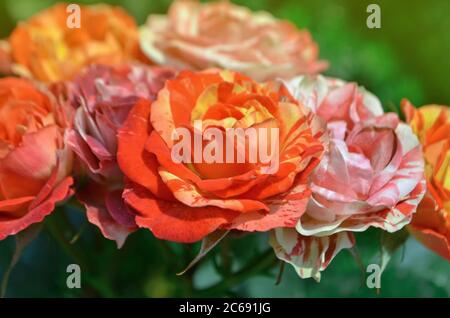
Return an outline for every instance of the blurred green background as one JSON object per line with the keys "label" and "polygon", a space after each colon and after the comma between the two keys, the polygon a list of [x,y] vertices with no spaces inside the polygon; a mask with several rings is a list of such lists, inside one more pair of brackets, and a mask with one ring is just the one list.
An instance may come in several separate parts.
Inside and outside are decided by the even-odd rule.
{"label": "blurred green background", "polygon": [[[71,209],[58,211],[48,218],[43,231],[25,251],[11,274],[6,297],[75,297],[79,296],[126,297],[223,296],[270,297],[450,297],[450,264],[424,248],[411,238],[394,256],[383,275],[379,293],[366,287],[362,280],[363,274],[349,251],[341,252],[322,275],[322,282],[318,284],[312,280],[301,280],[287,264],[280,285],[275,285],[279,265],[272,256],[259,259],[268,248],[266,234],[253,234],[231,238],[211,252],[194,270],[183,276],[175,276],[195,255],[198,245],[186,246],[158,241],[147,231],[143,230],[131,235],[122,250],[117,250],[114,243],[103,239],[95,227],[87,223],[82,213]],[[280,18],[287,19],[301,27],[308,28],[319,45],[321,58],[329,61],[331,66],[326,74],[358,82],[379,97],[387,111],[397,111],[401,98],[407,97],[416,105],[431,103],[450,104],[449,76],[450,72],[450,1],[434,0],[393,1],[337,0],[242,0],[233,2],[245,5],[255,10],[266,10]],[[17,22],[57,2],[53,0],[1,0],[0,5],[0,37],[7,37]],[[122,6],[142,24],[149,13],[164,13],[172,1],[162,0],[136,0],[130,1],[110,0],[106,1],[76,1],[81,4],[104,2]],[[357,236],[358,248],[364,265],[380,262],[380,232],[373,230]],[[72,263],[82,264],[82,290],[71,290],[66,287],[66,266]],[[14,239],[10,238],[0,243],[0,278],[7,269],[15,249]],[[367,29],[367,6],[372,2],[381,6],[382,29]],[[79,239],[73,244],[66,243],[78,232],[82,228]]]}

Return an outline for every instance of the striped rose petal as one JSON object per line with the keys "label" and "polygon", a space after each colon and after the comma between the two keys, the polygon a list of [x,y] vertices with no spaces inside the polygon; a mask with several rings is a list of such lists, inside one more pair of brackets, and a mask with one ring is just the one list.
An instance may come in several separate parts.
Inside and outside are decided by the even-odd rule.
{"label": "striped rose petal", "polygon": [[295,229],[283,228],[272,230],[269,241],[279,259],[284,261],[292,265],[297,273],[302,278],[313,278],[319,282],[321,278],[321,272],[325,270],[336,255],[343,249],[351,248],[355,243],[353,235],[349,232],[344,232],[325,237],[303,236],[297,233]]}

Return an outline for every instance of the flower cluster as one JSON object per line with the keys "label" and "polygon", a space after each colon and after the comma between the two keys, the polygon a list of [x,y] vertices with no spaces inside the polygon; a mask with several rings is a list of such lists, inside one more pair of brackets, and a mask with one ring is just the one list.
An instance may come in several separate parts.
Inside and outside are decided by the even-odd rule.
{"label": "flower cluster", "polygon": [[318,47],[307,30],[302,30],[265,12],[254,12],[228,2],[206,3],[179,0],[173,3],[166,15],[150,15],[146,24],[138,28],[132,17],[119,8],[103,5],[81,7],[81,28],[68,28],[66,5],[59,4],[18,25],[8,39],[0,42],[0,72],[9,76],[0,79],[0,239],[16,234],[44,218],[71,197],[84,207],[88,221],[97,226],[105,238],[114,240],[120,249],[129,234],[139,229],[151,231],[158,239],[186,243],[210,239],[218,233],[269,232],[269,242],[278,258],[291,264],[301,277],[320,279],[321,273],[338,253],[355,245],[355,233],[372,228],[392,233],[405,227],[425,245],[450,261],[450,110],[447,106],[429,105],[417,109],[407,100],[401,101],[406,123],[396,113],[385,113],[379,99],[358,84],[320,75],[328,66],[318,58]]}

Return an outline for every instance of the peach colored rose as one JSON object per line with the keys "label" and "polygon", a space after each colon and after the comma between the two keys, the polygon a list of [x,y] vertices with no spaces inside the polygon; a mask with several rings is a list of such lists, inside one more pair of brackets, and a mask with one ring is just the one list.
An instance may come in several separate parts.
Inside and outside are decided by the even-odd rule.
{"label": "peach colored rose", "polygon": [[441,256],[450,261],[450,109],[448,106],[434,105],[429,105],[423,106],[417,109],[407,100],[402,100],[402,107],[406,115],[408,122],[417,136],[424,149],[425,167],[425,173],[427,180],[427,193],[424,199],[420,204],[417,212],[414,216],[409,228],[416,238],[429,248]]}
{"label": "peach colored rose", "polygon": [[[138,226],[150,229],[156,237],[177,242],[196,242],[217,229],[235,229],[243,231],[266,231],[276,227],[294,227],[304,211],[310,193],[307,184],[309,174],[317,164],[324,150],[322,127],[314,115],[289,96],[280,93],[280,88],[267,84],[260,84],[238,73],[227,71],[212,70],[205,72],[182,71],[175,79],[167,81],[165,87],[159,92],[157,100],[152,103],[144,101],[137,104],[131,111],[119,134],[118,162],[129,182],[123,194],[125,201],[137,211],[136,222]],[[175,161],[172,155],[177,142],[171,138],[178,128],[185,128],[201,137],[211,126],[223,132],[231,128],[242,128],[245,132],[251,128],[267,128],[269,132],[280,131],[278,140],[279,166],[274,171],[265,170],[266,164],[259,160],[253,163],[248,160],[241,162],[198,162],[188,163]],[[195,123],[198,119],[204,124],[203,129],[196,128]],[[222,156],[226,153],[225,145],[219,144]],[[186,139],[189,145],[192,139]]]}
{"label": "peach colored rose", "polygon": [[47,82],[71,79],[85,66],[93,63],[112,64],[117,64],[136,59],[141,56],[139,48],[137,27],[133,19],[120,8],[105,5],[81,6],[81,21],[80,28],[69,28],[66,23],[70,13],[66,12],[67,4],[58,4],[37,14],[25,22],[19,24],[12,33],[9,39],[13,69],[18,74]]}
{"label": "peach colored rose", "polygon": [[88,219],[99,227],[105,237],[116,240],[119,247],[123,244],[127,235],[135,229],[134,214],[131,208],[124,204],[121,198],[123,186],[123,175],[118,166],[116,158],[117,146],[117,132],[127,117],[130,111],[139,99],[154,100],[158,91],[162,88],[166,80],[174,76],[174,72],[168,69],[157,67],[149,67],[137,64],[117,66],[93,65],[84,70],[73,81],[65,83],[68,102],[75,111],[73,127],[68,134],[68,144],[76,154],[88,176],[88,184],[85,188],[78,191],[78,197],[86,206]]}
{"label": "peach colored rose", "polygon": [[227,1],[207,3],[201,3],[197,1],[175,1],[170,8],[167,15],[150,15],[146,25],[141,28],[140,35],[140,43],[143,51],[155,64],[168,65],[182,69],[201,70],[213,67],[218,67],[240,72],[260,81],[278,77],[287,78],[301,74],[307,74],[320,72],[326,68],[327,63],[318,60],[318,47],[307,30],[300,30],[289,22],[277,20],[267,12],[252,12],[247,8],[235,5]]}
{"label": "peach colored rose", "polygon": [[[278,250],[284,249],[283,253],[277,252],[278,257],[288,261],[294,256],[296,260],[296,268],[298,272],[319,278],[319,268],[307,271],[312,262],[298,256],[292,247],[304,244],[316,244],[315,248],[309,246],[313,251],[309,254],[309,258],[320,257],[318,247],[324,248],[317,241],[335,240],[337,245],[328,248],[328,252],[333,254],[342,248],[338,243],[349,247],[352,240],[350,232],[361,232],[371,227],[380,228],[389,232],[394,232],[399,230],[410,222],[425,191],[424,166],[421,147],[410,127],[400,121],[397,115],[392,113],[384,114],[380,103],[376,97],[353,83],[348,83],[335,79],[321,77],[302,77],[291,79],[286,85],[292,95],[326,121],[330,139],[329,148],[321,162],[311,176],[311,185],[312,195],[305,213],[301,217],[296,226],[298,236],[283,234],[284,229],[276,229],[273,240],[287,235],[291,240],[278,241]],[[303,253],[297,249],[297,253]]]}
{"label": "peach colored rose", "polygon": [[40,222],[55,209],[55,204],[67,198],[72,192],[71,188],[72,182],[70,175],[72,167],[72,154],[64,145],[64,123],[60,121],[60,111],[53,98],[26,80],[14,78],[2,78],[0,82],[0,240],[24,230],[33,223]]}

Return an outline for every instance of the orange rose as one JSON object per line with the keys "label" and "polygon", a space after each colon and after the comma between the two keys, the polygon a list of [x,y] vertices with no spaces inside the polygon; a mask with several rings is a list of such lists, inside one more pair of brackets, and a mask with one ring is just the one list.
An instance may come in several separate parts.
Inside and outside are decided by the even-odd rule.
{"label": "orange rose", "polygon": [[427,105],[417,109],[407,100],[402,100],[402,107],[406,115],[407,119],[413,130],[417,135],[422,145],[425,159],[425,173],[427,180],[427,186],[428,192],[420,204],[410,226],[410,230],[416,238],[429,248],[450,261],[450,109],[448,106],[432,105]]}
{"label": "orange rose", "polygon": [[121,9],[104,5],[86,6],[81,6],[80,18],[80,28],[69,28],[67,22],[70,14],[67,10],[67,4],[60,4],[39,13],[27,21],[18,25],[9,38],[13,65],[13,69],[16,73],[43,81],[48,82],[70,79],[83,67],[92,63],[115,64],[138,58],[140,53],[138,45],[137,27],[133,19]]}
{"label": "orange rose", "polygon": [[[323,128],[314,115],[282,90],[269,84],[259,84],[240,74],[227,71],[212,71],[196,73],[185,71],[172,80],[168,80],[153,103],[143,100],[132,109],[118,135],[118,162],[128,181],[123,197],[127,203],[137,211],[136,222],[138,226],[149,228],[157,238],[181,242],[195,242],[217,229],[235,229],[245,231],[265,231],[278,227],[294,227],[305,210],[310,193],[307,184],[309,174],[317,164],[324,151]],[[191,152],[183,151],[184,162],[174,155],[181,141],[177,137],[178,132],[186,132],[193,135],[181,137],[183,144],[190,146],[195,143]],[[257,151],[267,152],[267,147],[275,151],[270,151],[270,159],[278,158],[277,168],[273,169],[261,154],[250,158]],[[239,128],[248,139],[239,139],[228,134]],[[262,140],[268,136],[278,135],[278,139],[251,145],[251,141]],[[215,158],[209,162],[205,154],[213,145]],[[239,162],[239,149],[245,149],[243,159]],[[256,133],[252,139],[246,133]],[[215,130],[214,139],[208,134]],[[203,148],[203,153],[196,153]]]}
{"label": "orange rose", "polygon": [[225,1],[209,3],[201,3],[197,1],[175,1],[170,8],[167,15],[150,15],[147,24],[141,28],[140,37],[141,48],[148,58],[158,64],[176,67],[182,69],[201,70],[213,67],[218,67],[240,72],[260,81],[281,77],[286,78],[301,74],[316,73],[322,71],[327,67],[327,63],[318,60],[318,47],[308,31],[299,29],[289,22],[278,20],[266,12],[252,12],[248,9]]}
{"label": "orange rose", "polygon": [[12,65],[9,43],[6,41],[0,40],[0,75],[3,74],[7,74],[11,73],[11,63]]}
{"label": "orange rose", "polygon": [[2,78],[0,82],[0,240],[9,235],[15,234],[32,224],[42,221],[44,217],[53,211],[56,203],[68,197],[71,193],[72,178],[69,176],[72,168],[72,153],[66,149],[63,142],[64,130],[60,121],[59,111],[50,96],[38,89],[26,80],[14,78]]}

